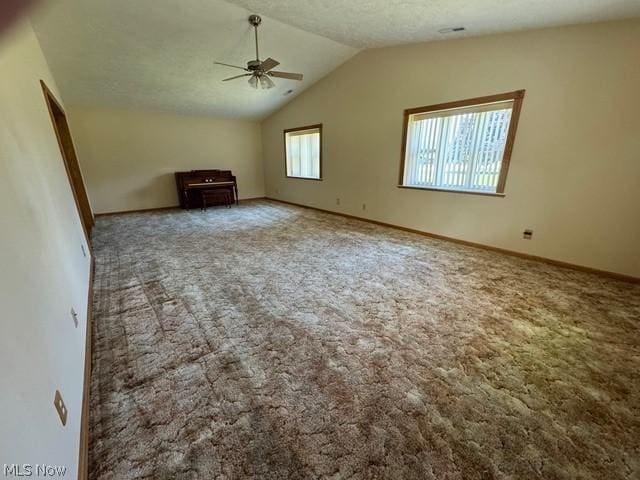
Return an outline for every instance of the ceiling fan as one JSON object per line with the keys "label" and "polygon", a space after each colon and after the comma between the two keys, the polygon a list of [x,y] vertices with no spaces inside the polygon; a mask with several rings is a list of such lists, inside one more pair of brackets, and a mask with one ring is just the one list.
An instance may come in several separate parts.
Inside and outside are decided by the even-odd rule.
{"label": "ceiling fan", "polygon": [[249,73],[247,73],[227,78],[222,81],[227,81],[245,77],[250,77],[248,82],[252,87],[257,89],[259,83],[262,89],[274,88],[275,84],[270,77],[282,78],[301,81],[303,78],[303,74],[275,71],[271,70],[280,63],[272,58],[268,58],[264,61],[260,61],[258,47],[258,28],[262,20],[260,16],[255,14],[248,17],[248,21],[254,27],[256,52],[256,59],[247,62],[247,67],[238,66],[220,62],[214,62],[215,64],[222,65],[243,70]]}

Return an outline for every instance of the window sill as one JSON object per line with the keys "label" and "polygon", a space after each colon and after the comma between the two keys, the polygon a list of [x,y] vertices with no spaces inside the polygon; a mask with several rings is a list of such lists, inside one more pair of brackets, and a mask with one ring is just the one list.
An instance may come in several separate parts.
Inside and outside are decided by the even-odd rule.
{"label": "window sill", "polygon": [[322,178],[301,177],[295,176],[290,176],[286,175],[286,178],[293,179],[309,180],[316,181],[322,181]]}
{"label": "window sill", "polygon": [[418,190],[425,190],[445,192],[453,193],[477,195],[497,197],[504,197],[507,196],[503,193],[486,192],[480,191],[468,190],[464,190],[450,189],[434,187],[426,187],[412,186],[398,185],[398,188]]}

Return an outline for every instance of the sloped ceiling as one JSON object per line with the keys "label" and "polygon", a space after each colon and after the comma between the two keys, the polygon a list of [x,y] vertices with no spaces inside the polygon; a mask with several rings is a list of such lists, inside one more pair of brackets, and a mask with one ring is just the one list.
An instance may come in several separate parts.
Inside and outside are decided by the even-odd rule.
{"label": "sloped ceiling", "polygon": [[[32,17],[32,23],[65,101],[68,105],[136,109],[255,119],[264,118],[358,52],[359,49],[549,26],[640,16],[640,0],[262,0],[48,0]],[[213,64],[214,60],[241,65],[254,58],[253,32],[246,19],[251,12],[261,14],[264,22],[260,28],[261,58],[272,57],[280,61],[279,70],[304,73],[304,82],[276,79],[277,88],[269,90],[253,90],[244,79],[226,82],[220,80],[242,72]],[[463,25],[467,30],[463,34],[441,35],[438,29]],[[289,88],[295,91],[286,97]]]}
{"label": "sloped ceiling", "polygon": [[[283,22],[357,48],[371,48],[467,36],[600,21],[640,16],[640,0],[348,0],[228,0],[232,3],[260,11]],[[462,26],[467,28],[465,33],[452,36],[439,34],[439,29]]]}
{"label": "sloped ceiling", "polygon": [[[123,108],[254,119],[263,118],[355,54],[356,49],[265,17],[259,31],[261,58],[272,57],[281,62],[278,70],[304,73],[305,77],[302,82],[274,78],[277,87],[269,90],[253,90],[244,78],[225,83],[220,80],[243,72],[213,64],[215,60],[242,66],[255,57],[253,30],[246,20],[250,13],[258,13],[218,0],[54,0],[45,4],[32,15],[31,20],[45,55],[58,84],[65,104],[78,106]],[[284,95],[288,89],[295,89],[291,95]]]}

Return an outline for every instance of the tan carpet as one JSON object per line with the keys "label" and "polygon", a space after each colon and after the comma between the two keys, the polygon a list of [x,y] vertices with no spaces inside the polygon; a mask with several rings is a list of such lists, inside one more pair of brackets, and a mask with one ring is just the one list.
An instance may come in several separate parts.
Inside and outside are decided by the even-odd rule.
{"label": "tan carpet", "polygon": [[619,479],[640,477],[640,287],[311,211],[264,201],[227,209],[134,214],[99,218],[94,235],[96,261],[90,462],[91,479],[333,478],[338,479]]}

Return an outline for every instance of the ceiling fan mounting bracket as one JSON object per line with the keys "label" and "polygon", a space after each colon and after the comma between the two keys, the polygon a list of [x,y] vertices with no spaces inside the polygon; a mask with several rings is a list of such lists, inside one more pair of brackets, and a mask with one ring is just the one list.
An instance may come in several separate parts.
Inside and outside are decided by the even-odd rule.
{"label": "ceiling fan mounting bracket", "polygon": [[260,25],[262,20],[260,16],[255,14],[253,14],[249,16],[248,20],[251,25],[255,27],[259,26]]}

